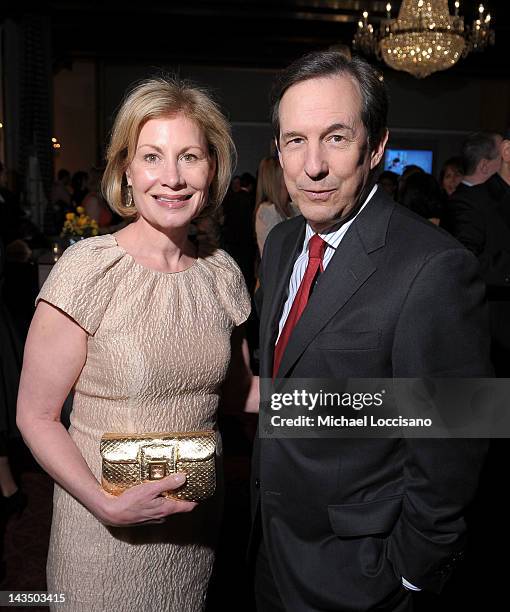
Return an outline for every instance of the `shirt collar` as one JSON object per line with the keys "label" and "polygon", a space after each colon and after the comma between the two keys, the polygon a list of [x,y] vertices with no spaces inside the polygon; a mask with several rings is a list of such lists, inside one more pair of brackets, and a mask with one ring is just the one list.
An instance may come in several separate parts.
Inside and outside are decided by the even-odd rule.
{"label": "shirt collar", "polygon": [[[340,222],[332,227],[325,233],[319,233],[319,235],[327,244],[331,248],[336,249],[350,226],[365,207],[372,198],[378,187],[377,183],[371,190],[365,201],[354,216],[346,222]],[[309,240],[315,233],[308,223],[306,225],[305,237],[302,252],[307,252]]]}

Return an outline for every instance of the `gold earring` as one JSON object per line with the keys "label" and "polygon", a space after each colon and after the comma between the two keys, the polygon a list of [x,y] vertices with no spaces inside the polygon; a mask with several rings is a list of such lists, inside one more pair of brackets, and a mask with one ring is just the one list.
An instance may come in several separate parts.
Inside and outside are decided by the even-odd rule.
{"label": "gold earring", "polygon": [[125,206],[129,208],[134,207],[134,201],[132,191],[132,187],[128,184],[126,189],[127,193],[127,202],[126,200]]}

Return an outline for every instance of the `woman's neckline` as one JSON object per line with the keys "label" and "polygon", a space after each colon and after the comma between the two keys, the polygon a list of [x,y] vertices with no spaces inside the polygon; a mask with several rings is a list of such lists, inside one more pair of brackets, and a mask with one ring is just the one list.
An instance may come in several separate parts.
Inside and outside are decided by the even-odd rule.
{"label": "woman's neckline", "polygon": [[106,234],[112,238],[117,248],[121,250],[123,254],[131,260],[135,266],[143,270],[159,275],[167,276],[171,276],[183,274],[190,271],[196,267],[199,260],[198,256],[194,259],[192,264],[183,270],[172,272],[166,272],[158,270],[151,268],[139,263],[126,249],[119,244],[116,237],[112,234]]}

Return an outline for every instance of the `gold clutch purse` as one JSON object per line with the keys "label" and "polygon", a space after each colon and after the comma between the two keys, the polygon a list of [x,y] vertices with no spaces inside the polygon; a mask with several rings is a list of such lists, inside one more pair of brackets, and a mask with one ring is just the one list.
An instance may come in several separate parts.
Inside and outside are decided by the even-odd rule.
{"label": "gold clutch purse", "polygon": [[203,501],[214,494],[216,485],[216,433],[212,431],[195,432],[128,434],[106,433],[101,437],[100,450],[102,461],[102,486],[109,494],[118,495],[130,487],[145,482],[159,480],[175,472],[185,472],[187,477],[185,484],[177,490],[164,492],[164,497],[190,501]]}

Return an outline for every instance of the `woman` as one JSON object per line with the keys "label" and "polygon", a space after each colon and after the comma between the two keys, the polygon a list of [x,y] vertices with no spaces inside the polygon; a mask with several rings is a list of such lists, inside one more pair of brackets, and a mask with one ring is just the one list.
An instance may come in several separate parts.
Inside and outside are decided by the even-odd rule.
{"label": "woman", "polygon": [[277,159],[269,157],[262,160],[259,165],[258,173],[256,197],[255,222],[255,229],[259,251],[261,256],[266,238],[272,228],[279,223],[298,214],[298,209],[290,202],[288,193],[283,178],[282,169]]}
{"label": "woman", "polygon": [[448,197],[451,197],[460,183],[462,182],[464,174],[462,160],[460,157],[452,157],[445,162],[440,173],[440,185]]}
{"label": "woman", "polygon": [[[182,473],[136,486],[115,498],[100,487],[99,439],[104,432],[131,433],[197,431],[215,428],[220,386],[228,369],[232,330],[248,318],[250,304],[240,271],[231,258],[223,251],[197,252],[188,238],[189,223],[208,208],[218,207],[228,187],[232,164],[233,146],[227,122],[213,101],[201,90],[173,80],[154,79],[137,86],[122,104],[113,129],[102,187],[108,201],[119,214],[136,219],[118,233],[90,238],[70,247],[61,258],[40,293],[26,348],[18,406],[18,424],[35,457],[56,481],[53,520],[48,561],[48,591],[66,593],[68,610],[166,610],[193,611],[202,609],[213,562],[220,497],[198,504],[166,499],[159,494],[183,485]],[[75,395],[69,435],[59,421],[60,406],[74,385]]]}
{"label": "woman", "polygon": [[417,172],[407,177],[401,196],[400,203],[422,217],[427,219],[435,225],[439,225],[443,215],[444,203],[444,197],[438,182],[433,176],[424,172]]}

